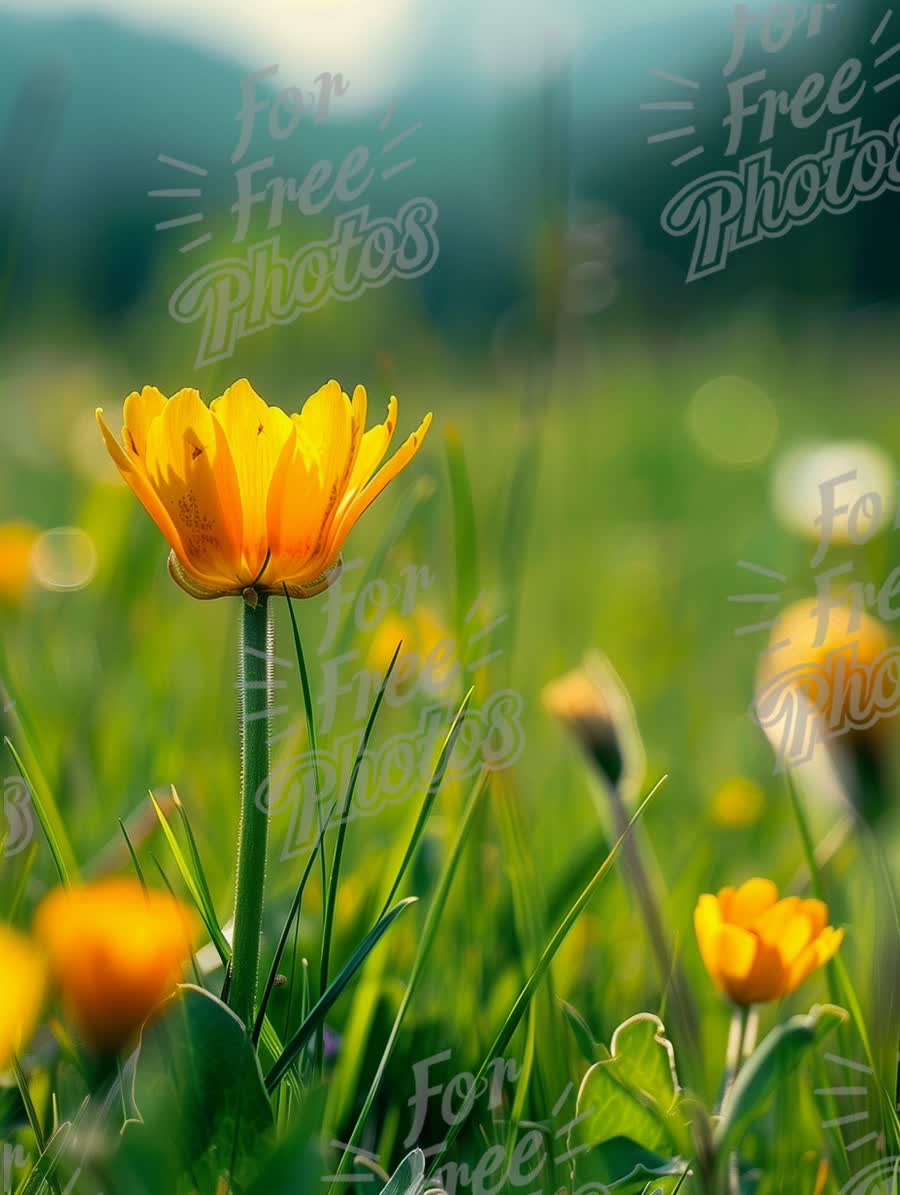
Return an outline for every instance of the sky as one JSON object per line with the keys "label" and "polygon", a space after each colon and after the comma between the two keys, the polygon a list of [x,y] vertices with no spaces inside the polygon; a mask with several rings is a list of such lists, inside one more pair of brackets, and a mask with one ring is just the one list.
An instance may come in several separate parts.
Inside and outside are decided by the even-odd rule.
{"label": "sky", "polygon": [[45,16],[85,14],[105,16],[154,34],[175,36],[246,65],[277,60],[286,78],[292,73],[302,76],[330,61],[350,77],[365,75],[368,87],[348,97],[347,107],[381,105],[385,97],[412,83],[421,72],[440,72],[442,64],[465,62],[485,82],[505,88],[532,85],[555,55],[584,50],[605,36],[671,17],[675,8],[685,14],[722,9],[721,0],[604,0],[489,0],[453,0],[449,3],[427,0],[333,0],[238,0],[222,5],[219,0],[83,0],[0,0],[0,12]]}

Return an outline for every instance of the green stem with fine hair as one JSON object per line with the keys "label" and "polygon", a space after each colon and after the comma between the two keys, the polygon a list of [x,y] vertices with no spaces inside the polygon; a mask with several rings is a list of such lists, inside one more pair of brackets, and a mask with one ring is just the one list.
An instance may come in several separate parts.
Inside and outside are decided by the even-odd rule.
{"label": "green stem with fine hair", "polygon": [[245,598],[242,604],[242,630],[240,664],[240,715],[242,758],[241,810],[239,830],[231,982],[229,996],[230,1007],[249,1029],[253,1024],[256,1006],[268,836],[269,726],[273,666],[272,631],[266,597],[259,597],[252,603]]}

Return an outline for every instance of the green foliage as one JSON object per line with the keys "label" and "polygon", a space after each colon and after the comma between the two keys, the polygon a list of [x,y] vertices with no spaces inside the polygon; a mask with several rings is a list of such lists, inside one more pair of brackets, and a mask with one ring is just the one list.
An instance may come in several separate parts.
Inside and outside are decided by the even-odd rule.
{"label": "green foliage", "polygon": [[203,1192],[215,1192],[219,1175],[228,1174],[242,1187],[257,1166],[262,1144],[274,1131],[274,1118],[257,1055],[239,1019],[216,996],[187,984],[165,1005],[159,1017],[144,1030],[135,1066],[132,1097],[137,1115],[125,1125],[122,1145],[110,1167],[124,1191],[158,1190],[162,1171],[175,1183],[185,1173],[192,1174]]}

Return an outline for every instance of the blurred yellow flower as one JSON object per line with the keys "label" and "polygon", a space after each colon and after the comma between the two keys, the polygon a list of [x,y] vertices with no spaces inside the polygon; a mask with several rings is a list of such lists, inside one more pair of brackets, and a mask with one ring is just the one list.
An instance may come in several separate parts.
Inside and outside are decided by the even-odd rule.
{"label": "blurred yellow flower", "polygon": [[35,528],[23,522],[12,522],[0,525],[0,600],[12,605],[17,605],[21,602],[31,577],[31,553],[38,534]]}
{"label": "blurred yellow flower", "polygon": [[367,399],[365,387],[357,386],[351,399],[332,379],[308,399],[299,415],[266,405],[246,380],[239,380],[207,407],[196,390],[184,389],[168,399],[157,389],[149,386],[125,399],[121,446],[96,412],[108,451],[122,475],[170,544],[169,569],[176,582],[195,598],[216,598],[253,588],[260,594],[281,592],[284,583],[293,597],[309,597],[326,589],[337,574],[343,542],[357,520],[416,453],[430,425],[431,414],[380,470],[397,422],[397,401],[391,397],[386,421],[366,431]]}
{"label": "blurred yellow flower", "polygon": [[410,693],[418,684],[429,695],[447,695],[457,677],[459,664],[456,640],[437,612],[432,607],[418,605],[407,618],[391,610],[384,616],[373,635],[367,655],[367,665],[373,671],[382,675],[387,669],[399,644],[403,643],[392,676],[393,687],[402,694]]}
{"label": "blurred yellow flower", "polygon": [[739,828],[751,826],[759,820],[765,808],[765,798],[759,786],[747,777],[738,775],[725,780],[714,793],[710,806],[710,815],[713,821],[726,828]]}
{"label": "blurred yellow flower", "polygon": [[705,894],[700,897],[694,916],[697,938],[704,965],[719,989],[738,1005],[747,1005],[774,1000],[791,993],[816,969],[833,957],[843,940],[843,932],[827,925],[829,909],[820,901],[789,897],[779,901],[776,885],[767,879],[753,878],[737,889],[725,887],[717,895]]}
{"label": "blurred yellow flower", "polygon": [[[883,733],[884,721],[898,713],[897,697],[892,706],[883,707],[883,686],[875,684],[874,666],[895,643],[886,628],[874,618],[847,605],[834,605],[829,609],[820,609],[819,599],[800,600],[784,610],[771,630],[770,648],[762,658],[757,677],[757,697],[765,695],[767,690],[779,701],[786,684],[795,688],[817,714],[826,718],[830,729],[836,732]],[[866,710],[877,693],[880,703],[875,717],[869,718]],[[861,674],[868,676],[864,684],[857,683]],[[861,721],[870,721],[872,726],[860,726]],[[894,691],[900,696],[895,680]]]}
{"label": "blurred yellow flower", "polygon": [[0,1069],[5,1069],[14,1055],[26,1044],[36,1026],[46,991],[46,964],[42,954],[27,938],[4,926],[0,926],[0,973],[5,977],[0,989]]}
{"label": "blurred yellow flower", "polygon": [[44,899],[35,916],[35,935],[47,952],[52,976],[62,996],[63,1002],[87,1045],[101,1055],[112,1055],[128,1043],[155,1007],[171,993],[180,979],[184,962],[189,956],[196,925],[192,913],[167,893],[145,891],[136,880],[112,878],[69,889],[57,888]]}

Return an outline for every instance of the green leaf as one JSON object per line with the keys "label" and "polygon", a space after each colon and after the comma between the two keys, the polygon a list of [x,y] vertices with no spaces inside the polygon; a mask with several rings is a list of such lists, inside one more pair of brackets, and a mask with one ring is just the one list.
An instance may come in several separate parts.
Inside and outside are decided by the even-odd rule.
{"label": "green leaf", "polygon": [[814,1006],[808,1014],[795,1016],[771,1031],[743,1066],[725,1102],[715,1138],[717,1152],[724,1153],[736,1147],[750,1124],[759,1116],[768,1100],[787,1076],[795,1070],[826,1036],[849,1018],[844,1010],[832,1005]]}
{"label": "green leaf", "polygon": [[382,1191],[380,1195],[419,1195],[424,1180],[425,1170],[425,1160],[423,1152],[419,1149],[415,1149],[404,1158]]}
{"label": "green leaf", "polygon": [[645,1150],[667,1157],[681,1149],[684,1143],[673,1115],[678,1105],[680,1093],[672,1045],[665,1036],[665,1027],[655,1014],[643,1013],[631,1018],[618,1027],[612,1038],[609,1059],[598,1062],[587,1071],[579,1091],[576,1108],[578,1119],[570,1134],[570,1149],[580,1145],[596,1146],[613,1139],[626,1137]]}
{"label": "green leaf", "polygon": [[140,1174],[145,1167],[166,1168],[175,1176],[186,1169],[213,1176],[230,1173],[237,1186],[252,1173],[262,1152],[261,1137],[274,1127],[273,1115],[256,1054],[238,1017],[213,995],[191,985],[184,985],[166,1002],[159,1014],[143,1031],[133,1081],[133,1101],[140,1118],[127,1123],[123,1146],[116,1161],[116,1172]]}
{"label": "green leaf", "polygon": [[[594,1189],[614,1191],[623,1195],[639,1195],[674,1190],[689,1164],[682,1158],[667,1158],[644,1148],[626,1136],[609,1137],[590,1151],[588,1168],[590,1172],[587,1190]],[[583,1167],[580,1159],[577,1163],[580,1177]]]}

